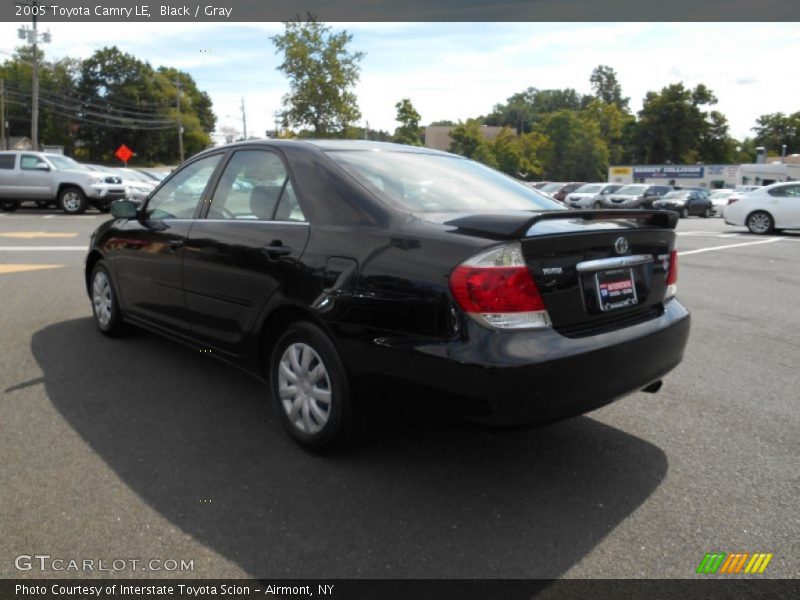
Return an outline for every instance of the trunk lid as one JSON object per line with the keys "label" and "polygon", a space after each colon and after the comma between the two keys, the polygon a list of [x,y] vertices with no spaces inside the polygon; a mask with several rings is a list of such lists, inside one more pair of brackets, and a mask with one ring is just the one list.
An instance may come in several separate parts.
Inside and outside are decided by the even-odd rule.
{"label": "trunk lid", "polygon": [[480,216],[474,215],[446,223],[473,234],[496,239],[520,239],[524,259],[542,296],[554,328],[564,335],[577,338],[656,317],[663,312],[663,302],[667,288],[670,252],[674,248],[677,214],[657,211],[614,211],[562,211],[543,213],[515,221],[513,215]]}

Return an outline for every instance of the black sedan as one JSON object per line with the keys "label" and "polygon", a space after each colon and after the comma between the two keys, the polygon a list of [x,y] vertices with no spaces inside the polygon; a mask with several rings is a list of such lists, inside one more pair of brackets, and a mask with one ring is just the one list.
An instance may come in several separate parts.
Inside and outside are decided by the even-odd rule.
{"label": "black sedan", "polygon": [[677,190],[668,193],[661,197],[661,199],[653,202],[653,208],[660,210],[671,210],[679,213],[681,217],[686,218],[692,215],[708,218],[713,214],[713,204],[708,193],[704,191],[696,190]]}
{"label": "black sedan", "polygon": [[250,141],[207,150],[184,163],[140,206],[121,200],[111,209],[115,219],[101,225],[93,235],[86,263],[86,283],[98,329],[114,337],[132,323],[200,348],[269,381],[272,398],[285,428],[300,443],[321,450],[353,437],[366,406],[398,383],[454,400],[463,416],[491,423],[548,422],[583,413],[636,390],[656,391],[663,376],[681,361],[689,330],[689,314],[674,297],[677,271],[673,213],[654,211],[571,211],[492,169],[458,156],[414,147],[354,141]]}

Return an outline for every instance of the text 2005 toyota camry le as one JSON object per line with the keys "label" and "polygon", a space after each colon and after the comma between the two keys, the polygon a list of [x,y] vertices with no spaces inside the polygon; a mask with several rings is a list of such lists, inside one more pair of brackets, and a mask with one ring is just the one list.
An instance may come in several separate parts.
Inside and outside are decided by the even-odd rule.
{"label": "text 2005 toyota camry le", "polygon": [[363,404],[371,400],[365,380],[419,385],[459,400],[468,417],[493,423],[547,422],[583,413],[639,389],[657,390],[663,376],[681,361],[689,330],[690,316],[676,298],[675,213],[652,211],[570,211],[512,179],[472,161],[444,153],[404,146],[354,141],[262,141],[229,145],[200,153],[172,174],[140,208],[126,201],[114,204],[113,219],[95,231],[86,263],[86,281],[98,328],[111,336],[133,323],[201,348],[269,380],[276,408],[287,431],[302,444],[322,449],[352,436]]}

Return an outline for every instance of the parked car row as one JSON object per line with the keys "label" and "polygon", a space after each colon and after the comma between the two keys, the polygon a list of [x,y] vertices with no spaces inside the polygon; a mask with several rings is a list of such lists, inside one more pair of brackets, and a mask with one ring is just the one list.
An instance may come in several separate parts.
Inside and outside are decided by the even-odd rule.
{"label": "parked car row", "polygon": [[82,164],[69,157],[58,154],[29,151],[1,151],[0,156],[0,211],[14,211],[24,202],[32,202],[41,207],[55,206],[68,214],[81,214],[90,206],[106,213],[115,200],[126,199],[140,203],[154,190],[166,174],[158,175],[161,171],[108,167],[100,165]]}

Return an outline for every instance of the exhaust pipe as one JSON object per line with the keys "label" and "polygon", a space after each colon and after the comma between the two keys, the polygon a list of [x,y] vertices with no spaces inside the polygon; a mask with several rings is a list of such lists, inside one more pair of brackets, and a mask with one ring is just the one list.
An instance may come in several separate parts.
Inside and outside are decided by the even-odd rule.
{"label": "exhaust pipe", "polygon": [[663,380],[657,380],[641,390],[641,391],[649,393],[654,393],[658,392],[661,388],[663,384]]}

